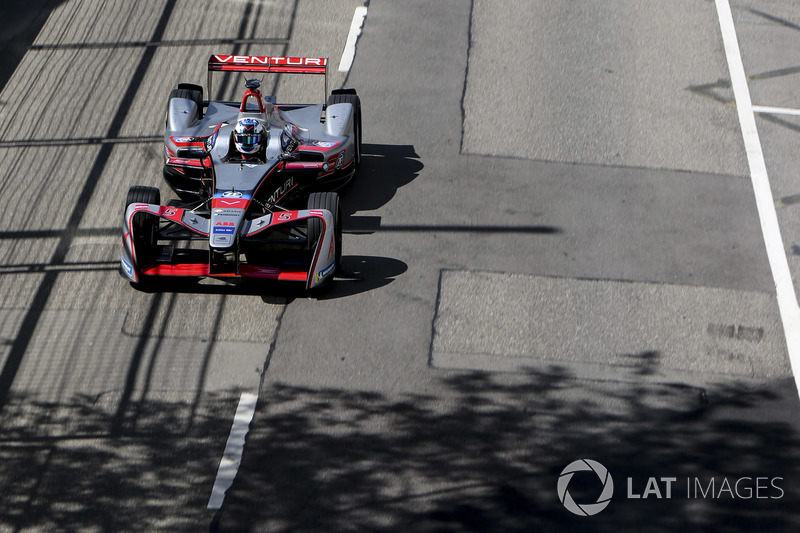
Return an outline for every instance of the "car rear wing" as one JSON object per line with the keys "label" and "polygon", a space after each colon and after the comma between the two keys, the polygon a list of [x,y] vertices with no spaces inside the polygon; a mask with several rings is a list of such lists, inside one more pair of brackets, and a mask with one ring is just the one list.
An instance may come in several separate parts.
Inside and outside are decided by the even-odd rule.
{"label": "car rear wing", "polygon": [[208,61],[208,94],[212,95],[212,72],[246,72],[269,73],[312,74],[323,75],[325,79],[325,93],[327,97],[327,66],[328,58],[316,57],[290,57],[266,56],[219,55],[211,55]]}

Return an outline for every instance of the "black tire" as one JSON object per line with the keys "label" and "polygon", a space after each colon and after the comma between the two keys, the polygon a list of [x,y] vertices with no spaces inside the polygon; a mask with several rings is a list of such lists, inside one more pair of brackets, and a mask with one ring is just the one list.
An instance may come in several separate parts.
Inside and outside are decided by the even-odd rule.
{"label": "black tire", "polygon": [[[198,113],[198,119],[202,118],[203,114],[203,97],[202,90],[182,88],[178,88],[172,90],[169,94],[168,102],[169,101],[174,98],[181,98],[194,101],[197,107]],[[182,86],[192,86],[189,84],[180,84],[179,87]]]}
{"label": "black tire", "polygon": [[355,146],[355,168],[354,175],[358,172],[361,163],[362,143],[362,124],[360,99],[358,95],[349,93],[343,94],[334,93],[329,96],[328,101],[328,105],[342,103],[348,103],[352,104],[355,110],[355,116],[354,131],[356,139]]}
{"label": "black tire", "polygon": [[[147,213],[135,213],[132,223],[134,235],[134,251],[138,265],[140,266],[156,258],[157,251],[157,239],[159,222],[158,217]],[[160,189],[146,186],[132,186],[129,190],[126,199],[125,210],[132,203],[143,203],[160,205]]]}
{"label": "black tire", "polygon": [[198,118],[203,118],[203,87],[200,85],[189,83],[179,83],[178,90],[188,90],[193,93],[192,96],[198,107]]}
{"label": "black tire", "polygon": [[[342,252],[341,248],[342,240],[342,220],[339,197],[337,193],[333,192],[310,193],[308,200],[308,209],[324,209],[329,211],[333,214],[334,222],[335,256],[335,265],[334,276],[340,269]],[[312,218],[308,220],[308,226],[307,230],[308,238],[307,244],[309,251],[313,253],[317,242],[322,237],[323,229],[323,222],[317,218]]]}

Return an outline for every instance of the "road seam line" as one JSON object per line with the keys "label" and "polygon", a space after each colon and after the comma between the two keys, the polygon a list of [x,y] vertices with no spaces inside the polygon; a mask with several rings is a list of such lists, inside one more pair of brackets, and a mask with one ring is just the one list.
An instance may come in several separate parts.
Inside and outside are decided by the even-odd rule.
{"label": "road seam line", "polygon": [[207,507],[210,510],[219,510],[223,503],[227,490],[231,487],[240,466],[246,438],[255,410],[258,398],[256,394],[242,393],[228,439],[219,466],[216,478]]}
{"label": "road seam line", "polygon": [[797,388],[800,392],[800,382],[797,377],[800,370],[800,311],[784,247],[763,153],[755,121],[755,117],[741,55],[730,5],[728,0],[715,0],[740,125],[746,150],[747,158],[763,236],[774,283],[791,366]]}
{"label": "road seam line", "polygon": [[355,10],[346,42],[344,50],[341,57],[338,72],[349,72],[354,59],[356,44],[367,15],[367,6],[358,6]]}

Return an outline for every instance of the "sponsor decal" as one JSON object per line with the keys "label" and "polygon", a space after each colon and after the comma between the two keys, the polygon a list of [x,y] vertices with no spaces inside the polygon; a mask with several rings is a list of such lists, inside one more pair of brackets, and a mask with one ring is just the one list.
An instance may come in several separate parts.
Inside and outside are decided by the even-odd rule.
{"label": "sponsor decal", "polygon": [[336,169],[340,169],[343,167],[344,157],[344,151],[343,151],[338,154],[336,162]]}
{"label": "sponsor decal", "polygon": [[219,221],[219,220],[214,223],[212,230],[212,233],[216,235],[219,234],[234,234],[235,232],[236,223],[232,221]]}
{"label": "sponsor decal", "polygon": [[304,142],[304,146],[311,146],[325,148],[330,148],[336,146],[339,142],[327,141],[312,140]]}
{"label": "sponsor decal", "polygon": [[129,277],[133,277],[133,267],[126,261],[124,257],[121,258],[121,263],[123,268],[125,272]]}
{"label": "sponsor decal", "polygon": [[319,271],[319,272],[316,278],[318,282],[319,281],[323,279],[329,275],[333,272],[335,266],[335,262],[331,262],[330,264],[323,269]]}
{"label": "sponsor decal", "polygon": [[292,124],[287,124],[281,134],[281,147],[284,152],[291,152],[295,150],[300,142],[296,139],[298,129],[296,125]]}
{"label": "sponsor decal", "polygon": [[170,138],[175,145],[183,146],[187,146],[187,145],[199,147],[204,147],[208,137],[186,136],[171,136]]}
{"label": "sponsor decal", "polygon": [[330,150],[334,148],[340,144],[339,142],[327,141],[312,140],[303,141],[303,144],[299,145],[299,150],[303,151],[320,152],[325,152]]}
{"label": "sponsor decal", "polygon": [[242,198],[243,194],[241,192],[237,191],[226,191],[222,193],[222,197],[227,198]]}
{"label": "sponsor decal", "polygon": [[228,64],[253,65],[290,66],[325,66],[327,62],[327,58],[300,57],[283,57],[227,55],[228,56],[214,55],[219,63]]}
{"label": "sponsor decal", "polygon": [[294,185],[294,178],[290,178],[281,186],[267,199],[267,203],[273,204],[285,195]]}
{"label": "sponsor decal", "polygon": [[327,163],[318,163],[296,162],[292,162],[290,163],[286,163],[284,168],[288,170],[327,170]]}
{"label": "sponsor decal", "polygon": [[171,157],[168,161],[169,166],[170,165],[189,166],[194,167],[204,167],[203,162],[198,159],[173,158],[172,158]]}

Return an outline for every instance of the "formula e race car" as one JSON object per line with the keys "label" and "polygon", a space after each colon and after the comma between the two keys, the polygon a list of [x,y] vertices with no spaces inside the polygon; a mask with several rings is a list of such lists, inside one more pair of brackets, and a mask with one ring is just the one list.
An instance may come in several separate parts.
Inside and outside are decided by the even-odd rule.
{"label": "formula e race car", "polygon": [[[303,282],[309,291],[333,279],[341,260],[341,215],[337,190],[355,177],[361,158],[361,105],[355,89],[334,89],[324,104],[278,104],[274,96],[260,94],[261,79],[246,79],[242,101],[204,100],[201,85],[182,83],[170,93],[166,114],[164,179],[178,197],[162,206],[159,188],[133,185],[128,192],[125,208],[121,273],[135,285],[160,277],[209,277],[225,279],[257,278]],[[208,95],[212,89],[212,72],[315,74],[325,76],[325,91],[327,95],[327,58],[279,57],[211,55],[208,64]]]}

